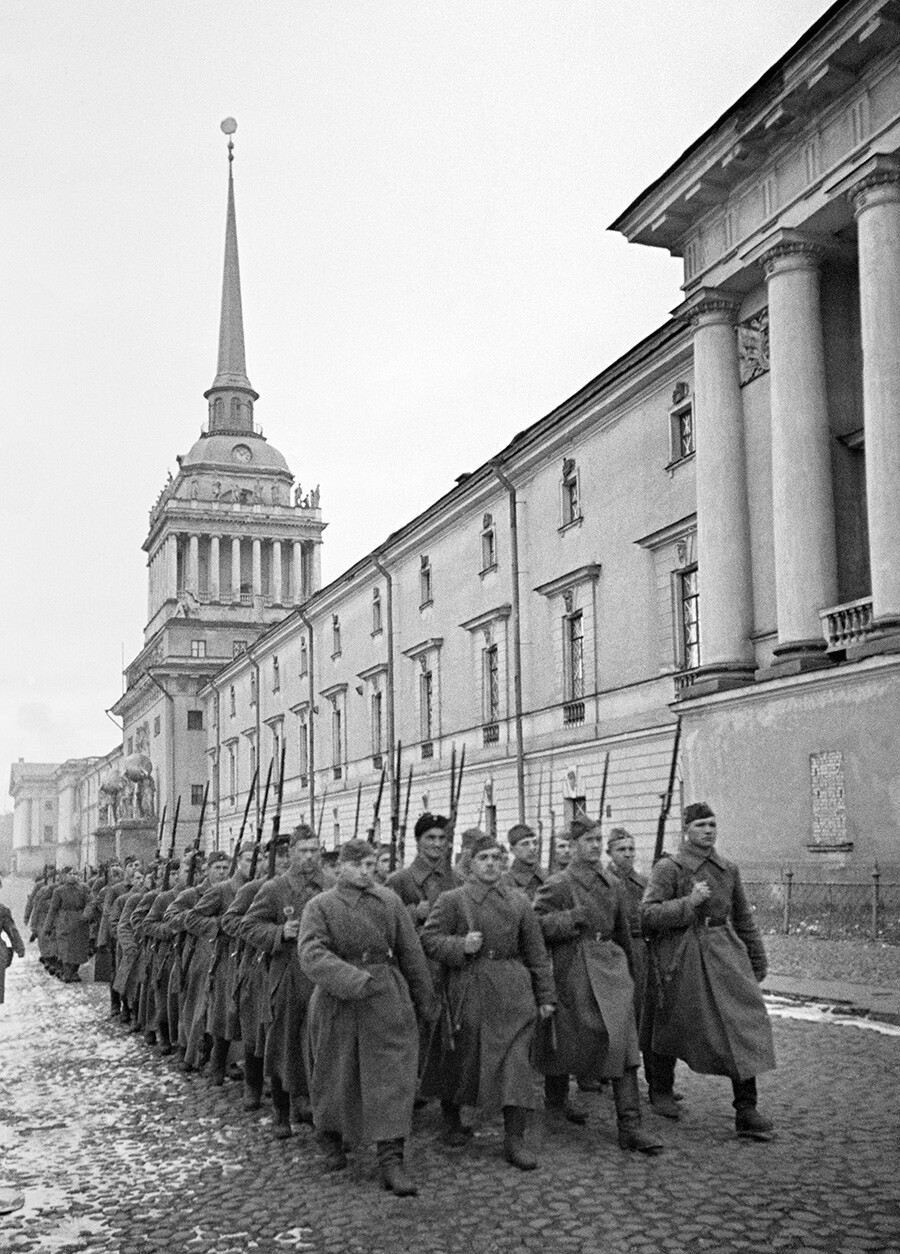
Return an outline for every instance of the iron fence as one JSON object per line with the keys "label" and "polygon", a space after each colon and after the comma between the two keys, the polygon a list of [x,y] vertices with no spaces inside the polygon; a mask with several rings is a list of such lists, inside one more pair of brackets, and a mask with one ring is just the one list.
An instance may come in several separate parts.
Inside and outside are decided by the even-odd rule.
{"label": "iron fence", "polygon": [[762,932],[803,935],[815,938],[876,939],[893,944],[900,944],[900,883],[885,883],[876,869],[869,883],[807,882],[797,880],[789,870],[780,881],[745,882],[745,888]]}

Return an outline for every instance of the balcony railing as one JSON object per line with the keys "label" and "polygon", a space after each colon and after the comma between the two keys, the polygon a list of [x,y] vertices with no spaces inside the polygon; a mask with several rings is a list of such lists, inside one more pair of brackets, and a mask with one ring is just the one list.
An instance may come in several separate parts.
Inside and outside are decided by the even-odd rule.
{"label": "balcony railing", "polygon": [[487,746],[499,743],[500,731],[498,723],[491,723],[483,726],[483,745]]}
{"label": "balcony railing", "polygon": [[674,690],[676,699],[681,696],[692,688],[696,682],[697,674],[697,670],[682,670],[675,673],[673,677],[674,681]]}
{"label": "balcony railing", "polygon": [[372,766],[374,771],[382,771],[384,764],[383,755],[380,753],[374,753],[372,759]]}
{"label": "balcony railing", "polygon": [[565,726],[572,726],[584,724],[585,719],[585,705],[584,701],[573,701],[565,704],[563,708],[563,721]]}
{"label": "balcony railing", "polygon": [[820,617],[828,651],[844,650],[849,646],[861,642],[873,633],[874,627],[871,597],[866,597],[821,611]]}
{"label": "balcony railing", "polygon": [[433,759],[434,755],[434,747],[433,742],[429,741],[423,743],[421,749],[421,756],[423,760]]}
{"label": "balcony railing", "polygon": [[341,766],[333,766],[333,779],[336,781],[340,781],[342,778],[342,774],[343,774]]}

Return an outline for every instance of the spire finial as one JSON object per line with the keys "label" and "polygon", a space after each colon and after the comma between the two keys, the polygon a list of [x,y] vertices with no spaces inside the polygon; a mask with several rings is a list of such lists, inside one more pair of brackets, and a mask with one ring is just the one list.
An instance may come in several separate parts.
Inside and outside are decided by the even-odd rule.
{"label": "spire finial", "polygon": [[237,121],[233,118],[229,117],[221,122],[221,129],[225,134],[229,136],[228,146],[228,156],[229,166],[233,163],[234,157],[233,153],[234,149],[233,135],[236,131],[237,127]]}

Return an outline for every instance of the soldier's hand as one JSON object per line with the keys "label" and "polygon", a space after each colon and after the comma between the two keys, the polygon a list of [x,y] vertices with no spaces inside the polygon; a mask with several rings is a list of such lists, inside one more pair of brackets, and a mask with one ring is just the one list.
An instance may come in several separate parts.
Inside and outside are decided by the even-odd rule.
{"label": "soldier's hand", "polygon": [[415,915],[418,920],[423,921],[428,917],[431,907],[430,903],[426,900],[417,904],[415,908]]}
{"label": "soldier's hand", "polygon": [[479,952],[483,943],[483,936],[481,932],[475,931],[471,931],[464,937],[464,951],[466,954],[473,955]]}
{"label": "soldier's hand", "polygon": [[295,918],[285,920],[285,922],[282,926],[283,940],[295,940],[299,934],[300,920]]}
{"label": "soldier's hand", "polygon": [[694,883],[688,898],[691,905],[695,907],[703,903],[710,897],[711,891],[709,885],[704,881],[700,880]]}
{"label": "soldier's hand", "polygon": [[555,1005],[543,1004],[538,1007],[540,1020],[545,1020],[554,1014],[556,1009]]}

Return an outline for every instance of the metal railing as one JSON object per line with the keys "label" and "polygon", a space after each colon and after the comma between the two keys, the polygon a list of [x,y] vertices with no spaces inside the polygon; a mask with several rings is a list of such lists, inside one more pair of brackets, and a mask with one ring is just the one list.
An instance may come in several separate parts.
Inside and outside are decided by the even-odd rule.
{"label": "metal railing", "polygon": [[786,871],[781,881],[749,881],[744,886],[762,932],[799,935],[820,939],[870,939],[900,945],[900,883],[885,883],[876,868],[872,873],[870,883],[812,882],[797,880],[792,871]]}
{"label": "metal railing", "polygon": [[491,723],[483,727],[483,745],[487,746],[499,743],[500,733],[500,729],[498,723]]}
{"label": "metal railing", "polygon": [[422,744],[421,749],[421,756],[423,760],[432,759],[434,756],[434,747],[433,742],[427,741]]}
{"label": "metal railing", "polygon": [[583,724],[585,720],[585,702],[580,700],[566,703],[563,707],[563,722],[565,726],[570,726]]}
{"label": "metal railing", "polygon": [[874,630],[871,596],[826,609],[820,612],[823,632],[828,650],[842,650],[867,638]]}

